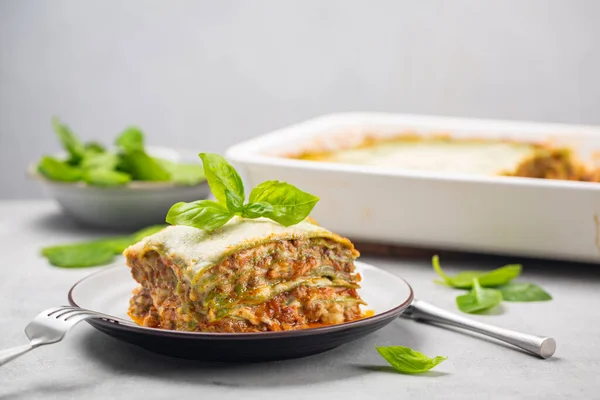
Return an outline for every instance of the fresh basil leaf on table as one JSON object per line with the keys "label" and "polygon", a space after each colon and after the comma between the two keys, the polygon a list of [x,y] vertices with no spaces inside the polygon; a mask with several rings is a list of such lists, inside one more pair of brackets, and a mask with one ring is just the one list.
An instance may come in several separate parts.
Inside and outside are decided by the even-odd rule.
{"label": "fresh basil leaf on table", "polygon": [[516,302],[526,302],[545,301],[552,300],[552,296],[539,286],[531,283],[526,283],[514,282],[497,288],[502,293],[503,301]]}
{"label": "fresh basil leaf on table", "polygon": [[480,285],[484,287],[494,287],[504,285],[519,276],[522,270],[522,266],[519,264],[513,264],[504,266],[500,268],[485,272],[486,271],[463,271],[452,277],[447,275],[442,269],[439,262],[439,258],[436,254],[432,259],[432,264],[435,271],[444,281],[434,281],[454,288],[467,289],[472,288],[474,278],[477,278]]}
{"label": "fresh basil leaf on table", "polygon": [[456,304],[460,310],[466,313],[476,313],[490,309],[498,305],[502,302],[502,294],[499,290],[487,288],[482,288],[477,278],[474,277],[471,290],[468,294],[460,295],[456,298]]}
{"label": "fresh basil leaf on table", "polygon": [[68,163],[74,165],[78,163],[83,158],[85,151],[85,146],[75,135],[69,128],[68,126],[64,124],[55,116],[52,120],[53,127],[62,145],[69,154],[69,158]]}
{"label": "fresh basil leaf on table", "polygon": [[197,227],[201,227],[205,230],[210,231],[214,230],[222,226],[230,220],[234,215],[227,208],[216,202],[209,200],[201,200],[189,203],[179,202],[172,206],[167,215],[166,220],[169,223],[175,225],[183,225]]}
{"label": "fresh basil leaf on table", "polygon": [[65,268],[80,268],[104,265],[111,263],[116,255],[121,254],[128,246],[137,242],[145,237],[164,229],[165,225],[156,225],[141,230],[131,235],[126,235],[71,244],[67,244],[47,247],[42,249],[41,254],[54,266]]}
{"label": "fresh basil leaf on table", "polygon": [[103,265],[108,264],[113,261],[115,255],[120,254],[131,242],[131,237],[126,236],[107,239],[101,239],[93,241],[47,247],[42,250],[42,255],[47,258],[50,263],[55,266],[65,268],[79,268]]}
{"label": "fresh basil leaf on table", "polygon": [[269,212],[266,216],[271,219],[285,226],[290,226],[298,223],[304,220],[310,213],[320,198],[303,191],[292,185],[286,182],[272,180],[263,182],[254,188],[251,193],[249,199],[250,203],[268,203],[273,207],[273,211]]}
{"label": "fresh basil leaf on table", "polygon": [[235,169],[224,158],[217,154],[207,153],[200,153],[199,156],[202,161],[206,178],[213,194],[217,200],[221,205],[226,206],[228,201],[227,194],[230,198],[229,202],[233,204],[243,204],[245,198],[244,187],[241,178]]}
{"label": "fresh basil leaf on table", "polygon": [[447,359],[447,357],[438,356],[431,358],[417,351],[407,347],[401,346],[376,346],[376,349],[381,356],[396,370],[401,373],[410,374],[422,373],[428,371]]}
{"label": "fresh basil leaf on table", "polygon": [[61,161],[49,156],[43,156],[37,167],[38,172],[50,179],[55,181],[72,182],[79,181],[82,176],[82,172],[79,168],[72,166],[65,162]]}

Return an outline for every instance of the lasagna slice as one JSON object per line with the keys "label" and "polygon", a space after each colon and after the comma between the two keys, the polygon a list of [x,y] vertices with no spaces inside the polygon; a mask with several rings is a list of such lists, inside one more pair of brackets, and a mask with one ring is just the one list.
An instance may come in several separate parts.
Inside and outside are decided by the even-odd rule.
{"label": "lasagna slice", "polygon": [[266,218],[250,219],[235,217],[225,225],[212,232],[186,226],[170,226],[130,247],[124,252],[133,277],[140,285],[135,291],[130,302],[129,315],[139,325],[173,330],[215,332],[258,332],[302,329],[323,324],[336,324],[362,318],[360,305],[364,304],[357,292],[361,278],[354,267],[354,260],[359,255],[351,242],[315,224],[309,219],[287,228]]}

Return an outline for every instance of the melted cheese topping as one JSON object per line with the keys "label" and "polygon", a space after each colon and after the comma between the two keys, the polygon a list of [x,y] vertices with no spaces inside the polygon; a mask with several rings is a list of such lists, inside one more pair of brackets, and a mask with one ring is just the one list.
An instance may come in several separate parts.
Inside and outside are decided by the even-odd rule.
{"label": "melted cheese topping", "polygon": [[222,227],[212,232],[186,226],[170,226],[155,234],[147,237],[125,250],[125,254],[132,252],[141,255],[148,251],[154,250],[170,258],[184,269],[190,282],[199,272],[218,263],[225,257],[237,251],[277,240],[288,240],[320,237],[329,238],[353,248],[352,242],[317,225],[307,221],[288,227],[283,226],[266,218],[246,219],[236,216]]}
{"label": "melted cheese topping", "polygon": [[428,171],[437,171],[486,175],[497,175],[504,171],[512,171],[527,156],[533,153],[534,147],[530,144],[495,141],[455,141],[439,140],[401,141],[383,142],[367,147],[336,151],[318,159],[325,161],[376,166],[398,169],[406,169]]}

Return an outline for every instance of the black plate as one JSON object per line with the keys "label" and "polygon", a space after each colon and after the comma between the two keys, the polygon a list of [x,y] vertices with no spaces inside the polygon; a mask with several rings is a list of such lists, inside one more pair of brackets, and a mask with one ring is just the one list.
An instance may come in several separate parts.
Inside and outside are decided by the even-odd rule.
{"label": "black plate", "polygon": [[[252,333],[218,333],[184,332],[123,325],[102,320],[88,320],[90,324],[98,330],[118,339],[144,348],[153,352],[175,357],[211,361],[263,361],[302,357],[326,351],[362,337],[383,327],[399,316],[413,301],[413,292],[410,286],[401,278],[389,272],[361,262],[355,263],[363,278],[359,295],[368,303],[367,308],[376,312],[373,316],[353,322],[295,331]],[[130,296],[137,283],[132,279],[128,268],[123,265],[104,269],[81,280],[72,287],[69,293],[69,302],[73,305],[128,319],[126,313]]]}

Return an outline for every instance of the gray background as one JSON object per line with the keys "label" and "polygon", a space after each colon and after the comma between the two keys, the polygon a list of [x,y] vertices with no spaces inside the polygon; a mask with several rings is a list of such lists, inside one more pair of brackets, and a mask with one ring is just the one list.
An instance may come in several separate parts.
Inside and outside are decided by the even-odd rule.
{"label": "gray background", "polygon": [[236,142],[306,118],[337,111],[383,111],[596,124],[600,122],[599,1],[327,1],[313,0],[291,1],[48,1],[0,0],[0,198],[41,197],[40,187],[24,178],[25,165],[42,154],[59,149],[50,127],[50,117],[57,114],[85,139],[100,138],[108,142],[127,125],[136,124],[145,129],[150,143],[217,152]]}

